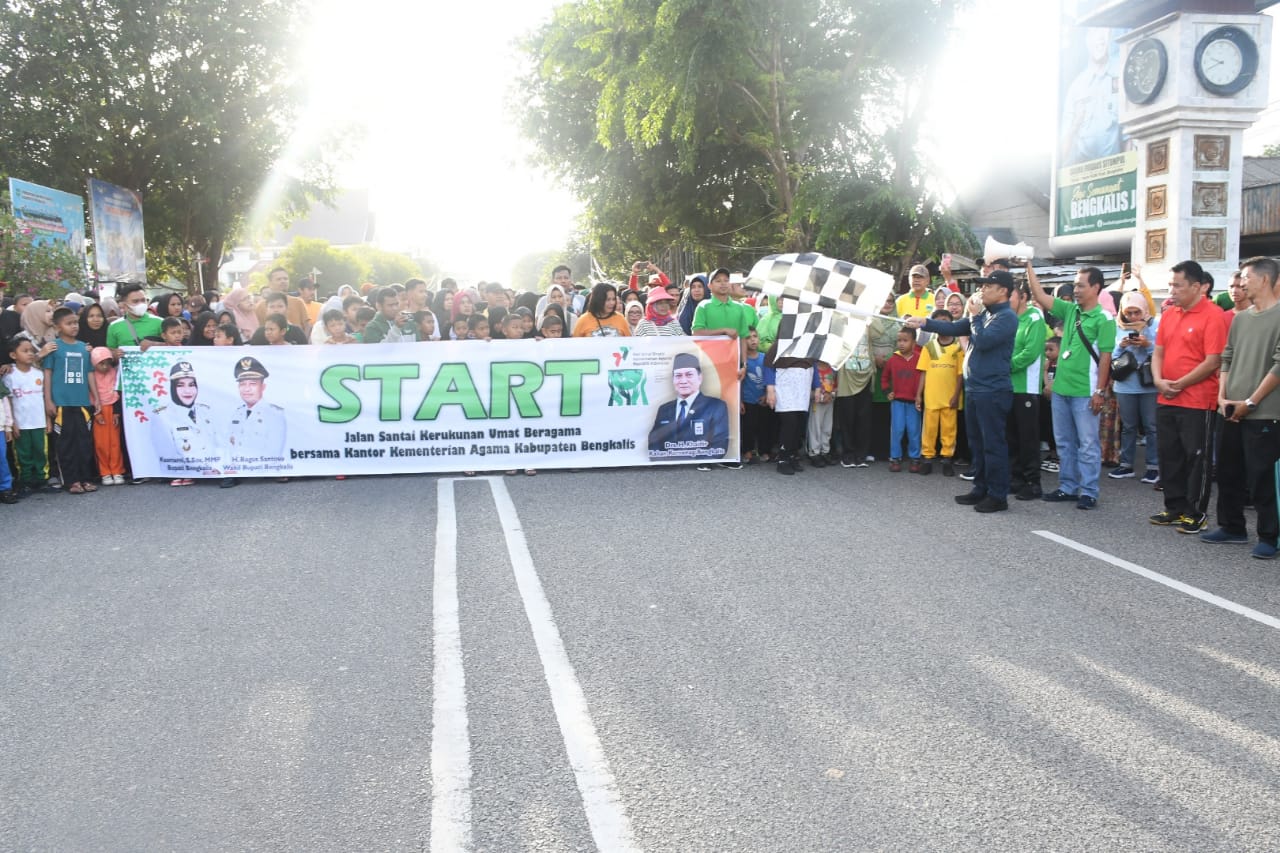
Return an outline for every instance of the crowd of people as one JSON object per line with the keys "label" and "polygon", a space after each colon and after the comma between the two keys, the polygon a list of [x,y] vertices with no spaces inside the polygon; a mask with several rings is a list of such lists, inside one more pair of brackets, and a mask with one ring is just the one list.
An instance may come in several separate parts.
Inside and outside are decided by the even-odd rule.
{"label": "crowd of people", "polygon": [[[1008,510],[1008,497],[1097,507],[1102,478],[1137,478],[1163,492],[1163,509],[1150,520],[1213,543],[1248,543],[1243,510],[1252,504],[1258,514],[1255,558],[1275,557],[1280,536],[1274,473],[1280,454],[1280,334],[1275,261],[1259,257],[1246,262],[1215,301],[1213,278],[1192,260],[1172,267],[1168,299],[1159,306],[1140,276],[1126,274],[1109,288],[1099,268],[1083,267],[1072,284],[1046,291],[1029,262],[1017,277],[1006,261],[992,261],[967,297],[945,265],[937,288],[927,266],[912,266],[905,293],[889,296],[851,358],[841,366],[778,355],[779,304],[748,292],[726,268],[675,283],[651,262],[635,263],[627,284],[576,284],[567,265],[555,268],[545,292],[515,292],[494,281],[463,289],[447,278],[432,290],[422,278],[384,287],[344,285],[322,302],[311,278],[291,289],[287,270],[276,268],[258,295],[239,285],[224,293],[148,295],[142,285],[122,285],[112,294],[70,294],[61,304],[19,297],[0,312],[1,414],[8,464],[0,467],[0,502],[12,503],[33,492],[86,493],[132,481],[120,425],[117,370],[124,346],[311,346],[604,336],[726,335],[740,341],[740,460],[725,467],[770,463],[783,476],[828,464],[860,469],[882,459],[890,472],[963,478],[973,485],[955,500],[982,513]],[[1218,484],[1217,528],[1207,529],[1214,474]]]}

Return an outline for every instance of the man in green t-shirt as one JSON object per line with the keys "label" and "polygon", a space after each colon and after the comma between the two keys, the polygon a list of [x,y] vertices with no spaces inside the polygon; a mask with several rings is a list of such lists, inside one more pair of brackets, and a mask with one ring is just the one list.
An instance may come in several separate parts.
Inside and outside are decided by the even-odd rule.
{"label": "man in green t-shirt", "polygon": [[756,327],[758,317],[750,306],[736,302],[731,297],[730,271],[721,267],[713,272],[710,279],[711,298],[700,302],[695,310],[691,328],[693,336],[727,336],[738,340],[740,351],[738,363],[738,381],[745,375],[746,349],[745,340],[750,330]]}
{"label": "man in green t-shirt", "polygon": [[146,337],[160,338],[162,319],[147,312],[148,297],[142,284],[125,284],[117,288],[117,300],[123,313],[122,317],[112,322],[107,328],[106,343],[118,360],[122,354],[120,348],[126,346],[140,346]]}
{"label": "man in green t-shirt", "polygon": [[1115,347],[1116,323],[1100,308],[1099,297],[1104,285],[1103,273],[1096,267],[1083,267],[1076,275],[1073,302],[1056,299],[1041,286],[1030,262],[1026,266],[1027,278],[1037,305],[1063,321],[1062,338],[1051,398],[1054,435],[1060,459],[1059,488],[1041,499],[1051,502],[1074,501],[1078,509],[1089,510],[1097,506],[1101,468],[1099,415],[1103,407],[1110,376],[1111,354]]}

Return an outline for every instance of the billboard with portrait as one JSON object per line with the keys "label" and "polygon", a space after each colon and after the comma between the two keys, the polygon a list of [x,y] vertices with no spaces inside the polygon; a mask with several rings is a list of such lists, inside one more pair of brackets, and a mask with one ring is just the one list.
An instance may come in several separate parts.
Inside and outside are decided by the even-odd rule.
{"label": "billboard with portrait", "polygon": [[141,198],[137,192],[92,178],[88,180],[95,264],[99,279],[103,281],[145,283],[146,277],[145,244]]}
{"label": "billboard with portrait", "polygon": [[1058,119],[1054,160],[1052,203],[1052,233],[1055,255],[1066,256],[1121,250],[1129,244],[1137,221],[1137,153],[1120,127],[1123,53],[1116,41],[1126,30],[1075,25],[1086,4],[1083,0],[1062,0],[1059,54]]}

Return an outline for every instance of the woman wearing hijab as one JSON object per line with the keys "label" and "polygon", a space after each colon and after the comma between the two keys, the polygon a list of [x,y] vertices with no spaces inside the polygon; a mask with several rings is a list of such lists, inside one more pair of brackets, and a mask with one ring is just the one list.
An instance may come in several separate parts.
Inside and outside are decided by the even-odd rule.
{"label": "woman wearing hijab", "polygon": [[673,312],[675,300],[665,288],[655,287],[648,294],[645,318],[635,326],[634,336],[681,336],[685,334]]}
{"label": "woman wearing hijab", "polygon": [[[678,311],[678,322],[686,335],[691,335],[693,318],[697,305],[709,296],[706,276],[700,274],[692,277],[680,303]],[[760,333],[762,350],[766,348],[763,343],[764,336]]]}
{"label": "woman wearing hijab", "polygon": [[185,315],[182,298],[179,294],[173,292],[160,295],[155,301],[155,312],[162,320],[168,317],[181,317]]}
{"label": "woman wearing hijab", "polygon": [[1107,475],[1114,480],[1136,477],[1135,463],[1139,427],[1145,436],[1145,472],[1141,482],[1154,484],[1159,478],[1157,439],[1157,388],[1141,383],[1141,366],[1150,362],[1155,346],[1158,319],[1151,316],[1146,299],[1140,292],[1130,291],[1122,296],[1120,314],[1117,318],[1116,346],[1112,355],[1112,365],[1126,353],[1132,353],[1137,366],[1122,379],[1116,378],[1113,367],[1113,390],[1120,423],[1118,466]]}
{"label": "woman wearing hijab", "polygon": [[636,298],[626,301],[624,316],[631,330],[632,335],[635,335],[635,331],[638,324],[644,319],[646,312],[646,308],[639,300],[638,295]]}
{"label": "woman wearing hijab", "polygon": [[631,337],[631,330],[625,319],[617,310],[619,302],[617,288],[609,282],[599,282],[591,290],[586,309],[575,326],[572,337]]}
{"label": "woman wearing hijab", "polygon": [[548,305],[557,305],[560,309],[560,315],[564,325],[564,337],[570,336],[578,319],[578,315],[571,310],[571,299],[562,287],[557,284],[551,284],[546,293],[538,302],[534,313],[539,319],[539,328],[541,328],[541,318],[545,316]]}
{"label": "woman wearing hijab", "polygon": [[21,317],[21,328],[37,347],[39,357],[43,357],[56,349],[55,339],[57,334],[51,320],[55,308],[49,300],[36,300],[29,303],[23,310]]}
{"label": "woman wearing hijab", "polygon": [[95,348],[106,346],[107,319],[104,310],[98,304],[90,304],[82,308],[79,314],[79,326],[77,334],[77,339],[85,343],[91,351]]}

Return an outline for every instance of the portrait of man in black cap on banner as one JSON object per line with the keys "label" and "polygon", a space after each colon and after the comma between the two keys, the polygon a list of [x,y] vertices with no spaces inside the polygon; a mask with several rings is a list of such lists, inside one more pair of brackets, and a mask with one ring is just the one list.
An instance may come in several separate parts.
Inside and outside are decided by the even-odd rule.
{"label": "portrait of man in black cap on banner", "polygon": [[686,458],[692,460],[716,460],[724,457],[727,452],[730,436],[728,410],[724,401],[701,393],[702,367],[697,354],[681,353],[675,356],[672,367],[672,379],[677,398],[660,406],[649,436],[649,450],[651,460]]}
{"label": "portrait of man in black cap on banner", "polygon": [[244,357],[237,360],[233,371],[242,403],[236,408],[231,420],[228,439],[233,458],[283,458],[286,441],[286,420],[283,408],[262,400],[269,372],[259,360],[253,357]]}

